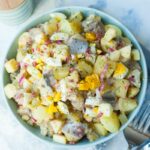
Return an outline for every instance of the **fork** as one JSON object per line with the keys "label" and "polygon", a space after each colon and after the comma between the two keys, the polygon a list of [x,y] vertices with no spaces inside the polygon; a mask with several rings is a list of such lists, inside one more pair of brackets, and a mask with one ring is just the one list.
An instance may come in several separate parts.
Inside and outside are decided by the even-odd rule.
{"label": "fork", "polygon": [[134,119],[131,124],[131,128],[132,127],[136,130],[142,133],[146,134],[150,134],[150,100],[146,101],[145,101],[140,110],[138,114]]}

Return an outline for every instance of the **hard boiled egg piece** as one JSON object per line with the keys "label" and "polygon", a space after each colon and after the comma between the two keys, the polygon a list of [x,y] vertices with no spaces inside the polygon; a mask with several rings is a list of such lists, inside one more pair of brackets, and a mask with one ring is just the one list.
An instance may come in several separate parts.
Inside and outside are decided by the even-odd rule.
{"label": "hard boiled egg piece", "polygon": [[113,77],[117,79],[122,79],[126,76],[128,72],[128,68],[122,63],[117,63],[115,71]]}

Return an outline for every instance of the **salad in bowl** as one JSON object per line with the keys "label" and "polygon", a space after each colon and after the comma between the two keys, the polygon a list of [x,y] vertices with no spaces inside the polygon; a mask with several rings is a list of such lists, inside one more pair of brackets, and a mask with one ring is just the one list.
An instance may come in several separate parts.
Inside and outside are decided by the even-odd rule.
{"label": "salad in bowl", "polygon": [[85,17],[81,11],[77,11],[68,16],[63,13],[59,12],[50,13],[49,20],[39,24],[27,30],[20,35],[17,42],[18,44],[16,57],[9,59],[5,62],[5,69],[9,74],[11,82],[5,85],[4,90],[8,99],[11,99],[16,102],[17,107],[17,111],[23,120],[34,127],[40,127],[41,135],[50,137],[56,142],[64,144],[75,144],[85,137],[91,142],[103,137],[108,136],[109,134],[118,132],[122,125],[128,121],[128,116],[138,105],[137,96],[141,87],[142,70],[139,62],[141,58],[140,52],[132,44],[129,38],[124,35],[119,27],[115,25],[106,23],[103,22],[100,16],[92,13]]}

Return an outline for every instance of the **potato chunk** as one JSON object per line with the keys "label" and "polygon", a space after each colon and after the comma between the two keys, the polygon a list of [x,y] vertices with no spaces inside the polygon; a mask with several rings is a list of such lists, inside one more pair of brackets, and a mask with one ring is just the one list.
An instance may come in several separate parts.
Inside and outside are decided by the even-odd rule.
{"label": "potato chunk", "polygon": [[57,134],[54,134],[53,136],[53,140],[56,142],[63,144],[66,144],[67,142],[66,138],[65,137],[65,136]]}
{"label": "potato chunk", "polygon": [[16,95],[17,91],[16,87],[12,84],[7,84],[4,89],[6,95],[9,99],[14,97]]}
{"label": "potato chunk", "polygon": [[138,93],[139,92],[139,88],[134,87],[130,87],[128,91],[128,97],[131,98],[135,97]]}
{"label": "potato chunk", "polygon": [[108,132],[101,123],[95,123],[94,126],[95,130],[98,134],[102,136],[106,136],[108,133]]}
{"label": "potato chunk", "polygon": [[110,60],[115,61],[119,61],[120,55],[120,51],[116,51],[118,50],[111,52],[109,56]]}
{"label": "potato chunk", "polygon": [[95,63],[94,68],[94,73],[100,74],[104,69],[105,65],[106,65],[107,61],[106,57],[102,56],[98,56]]}
{"label": "potato chunk", "polygon": [[115,88],[115,94],[119,97],[125,98],[127,94],[128,88],[130,84],[128,80],[124,79],[119,79],[115,81],[115,86],[114,84]]}
{"label": "potato chunk", "polygon": [[137,103],[135,99],[125,98],[120,98],[118,101],[119,110],[122,112],[127,112],[127,113],[132,111],[137,107]]}
{"label": "potato chunk", "polygon": [[9,73],[13,73],[18,70],[19,66],[16,60],[15,59],[11,59],[5,63],[5,67],[7,72]]}
{"label": "potato chunk", "polygon": [[91,65],[84,60],[80,60],[78,63],[78,68],[80,73],[83,78],[88,75],[90,75],[93,71],[93,69]]}
{"label": "potato chunk", "polygon": [[71,35],[76,33],[80,33],[82,28],[81,27],[81,23],[78,21],[74,21],[62,20],[59,25],[60,29],[60,31],[66,33],[71,34]]}
{"label": "potato chunk", "polygon": [[122,113],[119,115],[119,119],[121,123],[121,124],[125,124],[128,120],[127,116],[125,115],[127,114]]}
{"label": "potato chunk", "polygon": [[120,49],[119,50],[121,54],[121,55],[125,60],[125,61],[130,59],[131,57],[131,45],[127,45],[129,46],[126,46]]}
{"label": "potato chunk", "polygon": [[122,32],[119,27],[116,26],[111,24],[107,24],[109,25],[105,25],[105,29],[106,31],[111,28],[112,29],[113,28],[116,32],[116,36],[122,36]]}
{"label": "potato chunk", "polygon": [[46,107],[42,106],[40,106],[36,107],[36,108],[32,110],[32,114],[33,116],[37,121],[38,122],[40,123],[44,120],[49,118],[49,115],[46,110],[47,110]]}
{"label": "potato chunk", "polygon": [[60,133],[64,123],[62,120],[57,120],[59,119],[50,121],[50,124],[55,134],[56,133]]}
{"label": "potato chunk", "polygon": [[26,52],[22,50],[18,50],[17,53],[17,54],[16,58],[17,62],[21,62],[24,58],[26,54]]}
{"label": "potato chunk", "polygon": [[103,113],[104,116],[109,116],[107,117],[111,116],[112,112],[113,112],[113,108],[111,104],[107,103],[103,103],[99,105],[99,112]]}
{"label": "potato chunk", "polygon": [[67,67],[57,67],[54,71],[54,78],[58,80],[65,78],[67,75],[68,77],[69,72],[69,68]]}
{"label": "potato chunk", "polygon": [[131,53],[133,60],[138,61],[140,60],[140,52],[139,51],[135,49],[134,51],[133,49]]}
{"label": "potato chunk", "polygon": [[120,124],[119,119],[116,113],[113,112],[111,115],[112,116],[106,117],[108,116],[102,116],[100,120],[105,129],[112,133],[117,132],[119,130]]}
{"label": "potato chunk", "polygon": [[81,22],[83,18],[83,16],[81,12],[75,12],[77,13],[73,13],[70,17],[69,20],[72,21],[77,21]]}

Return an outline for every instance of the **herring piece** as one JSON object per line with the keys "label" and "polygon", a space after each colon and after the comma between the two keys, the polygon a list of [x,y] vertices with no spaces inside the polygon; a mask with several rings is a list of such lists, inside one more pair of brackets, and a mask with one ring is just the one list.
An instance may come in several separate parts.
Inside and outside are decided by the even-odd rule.
{"label": "herring piece", "polygon": [[88,44],[87,41],[86,41],[76,38],[73,37],[69,39],[68,44],[70,48],[70,50],[72,54],[81,53],[85,53],[88,48]]}
{"label": "herring piece", "polygon": [[85,134],[85,130],[86,128],[84,124],[78,123],[68,123],[63,127],[62,131],[65,135],[68,141],[74,141],[75,142],[81,139]]}

